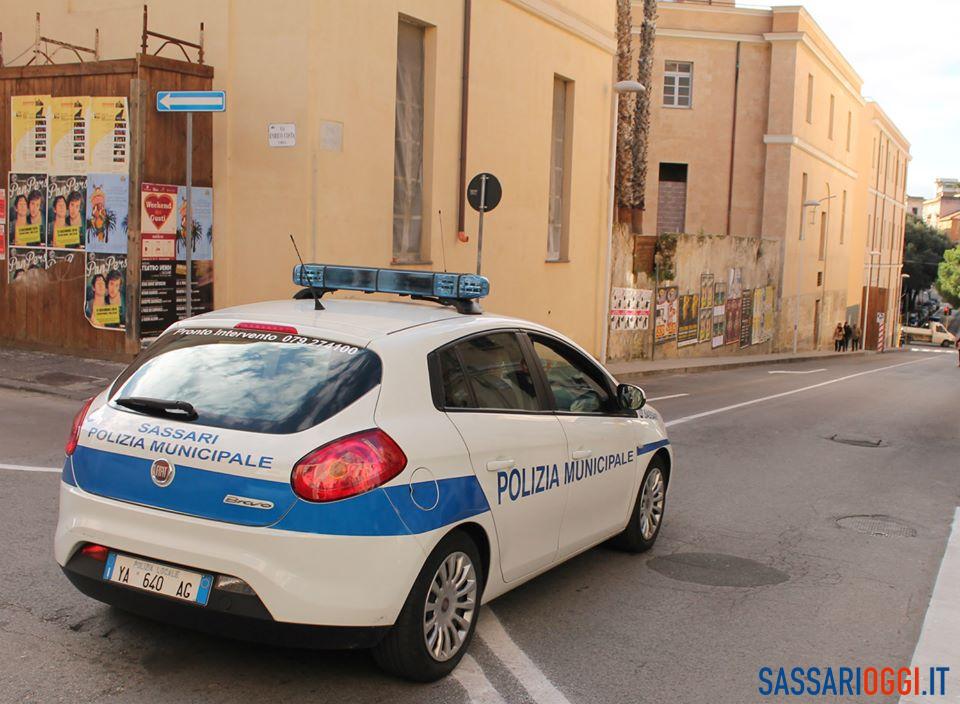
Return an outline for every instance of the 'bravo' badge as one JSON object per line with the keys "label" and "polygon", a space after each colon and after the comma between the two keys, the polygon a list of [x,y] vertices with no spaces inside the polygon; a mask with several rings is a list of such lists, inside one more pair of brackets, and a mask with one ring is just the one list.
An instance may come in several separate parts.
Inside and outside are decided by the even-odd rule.
{"label": "'bravo' badge", "polygon": [[162,488],[170,485],[174,478],[175,472],[175,466],[166,459],[157,459],[152,464],[150,470],[151,479],[155,485]]}

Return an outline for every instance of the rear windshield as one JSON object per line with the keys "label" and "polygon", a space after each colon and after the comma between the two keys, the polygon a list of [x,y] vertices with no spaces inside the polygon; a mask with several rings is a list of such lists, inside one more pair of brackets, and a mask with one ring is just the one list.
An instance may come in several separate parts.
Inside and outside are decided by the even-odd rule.
{"label": "rear windshield", "polygon": [[163,335],[117,379],[111,391],[112,400],[135,397],[182,401],[192,404],[198,416],[192,423],[231,429],[276,434],[297,432],[315,426],[347,407],[380,383],[382,370],[380,358],[371,351],[350,345],[302,335],[211,327],[207,328],[181,328]]}

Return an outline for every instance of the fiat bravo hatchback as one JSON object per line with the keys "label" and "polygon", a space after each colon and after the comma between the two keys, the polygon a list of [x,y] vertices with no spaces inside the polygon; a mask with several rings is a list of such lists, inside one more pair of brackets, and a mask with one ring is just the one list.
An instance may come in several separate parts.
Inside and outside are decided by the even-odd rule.
{"label": "fiat bravo hatchback", "polygon": [[[470,644],[481,605],[590,547],[612,538],[628,551],[649,550],[660,532],[674,462],[663,422],[637,387],[618,383],[583,350],[561,334],[528,321],[480,313],[478,301],[490,287],[481,276],[308,265],[295,268],[294,281],[306,288],[293,300],[229,308],[181,321],[166,331],[103,392],[83,405],[72,426],[62,477],[54,556],[72,583],[88,596],[156,619],[234,637],[290,645],[372,648],[377,662],[390,672],[419,681],[432,681],[452,671]],[[396,293],[423,301],[321,300],[321,295],[340,289]]]}

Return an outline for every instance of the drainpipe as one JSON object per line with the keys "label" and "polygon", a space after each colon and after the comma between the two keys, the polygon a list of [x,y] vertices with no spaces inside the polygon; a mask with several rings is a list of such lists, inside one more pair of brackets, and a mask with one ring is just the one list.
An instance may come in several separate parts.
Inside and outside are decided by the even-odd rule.
{"label": "drainpipe", "polygon": [[728,175],[728,196],[726,226],[726,233],[729,237],[731,233],[732,210],[735,149],[738,109],[738,90],[740,70],[740,62],[741,42],[736,42],[736,50],[734,84],[733,99],[732,126],[730,144],[729,177]]}
{"label": "drainpipe", "polygon": [[464,243],[470,241],[465,232],[465,211],[466,165],[468,114],[470,52],[472,0],[464,0],[464,4],[462,64],[462,76],[460,118],[460,144],[458,186],[458,203],[457,236],[459,241]]}

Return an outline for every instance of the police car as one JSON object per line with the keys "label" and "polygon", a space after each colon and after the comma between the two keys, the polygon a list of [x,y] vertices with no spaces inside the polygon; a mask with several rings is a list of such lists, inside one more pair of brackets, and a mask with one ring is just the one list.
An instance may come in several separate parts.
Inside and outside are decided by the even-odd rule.
{"label": "police car", "polygon": [[[183,320],[166,331],[101,394],[85,404],[74,420],[63,469],[54,556],[75,587],[95,599],[160,620],[246,639],[291,645],[372,648],[377,662],[390,672],[418,681],[433,681],[449,673],[463,656],[475,631],[479,606],[608,538],[630,551],[648,550],[658,537],[674,461],[663,422],[638,387],[618,383],[571,340],[539,324],[479,312],[479,301],[490,289],[486,278],[472,275],[313,265],[296,266],[293,280],[304,288],[295,300],[234,307]],[[334,290],[396,293],[421,301],[321,299]]]}

